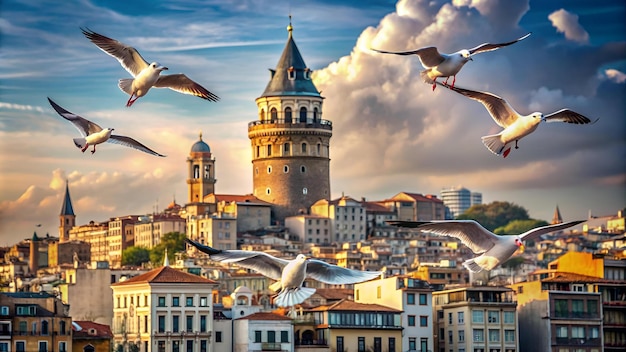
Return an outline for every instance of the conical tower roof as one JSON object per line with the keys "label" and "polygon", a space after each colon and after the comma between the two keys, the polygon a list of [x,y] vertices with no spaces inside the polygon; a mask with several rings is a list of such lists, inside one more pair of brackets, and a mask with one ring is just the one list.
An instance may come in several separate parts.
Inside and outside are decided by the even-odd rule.
{"label": "conical tower roof", "polygon": [[60,215],[68,215],[75,216],[70,196],[69,189],[69,185],[67,180],[66,182],[66,186],[65,195]]}
{"label": "conical tower roof", "polygon": [[558,205],[557,205],[553,216],[551,224],[558,224],[563,223],[563,221]]}
{"label": "conical tower roof", "polygon": [[311,74],[311,70],[306,65],[293,38],[292,34],[293,28],[290,24],[287,28],[289,34],[287,42],[275,70],[271,70],[271,79],[261,97],[273,96],[296,95],[320,96],[320,94],[310,78]]}

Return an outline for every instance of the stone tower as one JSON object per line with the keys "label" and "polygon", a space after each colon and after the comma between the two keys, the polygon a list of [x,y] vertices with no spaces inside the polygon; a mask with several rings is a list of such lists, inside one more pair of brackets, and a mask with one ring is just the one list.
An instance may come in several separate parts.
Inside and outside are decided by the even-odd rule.
{"label": "stone tower", "polygon": [[63,243],[69,240],[69,230],[75,226],[75,219],[76,217],[74,213],[69,191],[68,181],[66,179],[66,187],[64,199],[59,217],[60,221],[59,230],[59,242]]}
{"label": "stone tower", "polygon": [[256,101],[259,119],[248,123],[248,134],[251,144],[253,171],[253,194],[260,199],[272,204],[273,218],[275,222],[283,223],[285,217],[304,212],[315,202],[321,199],[329,199],[330,195],[329,167],[330,163],[329,149],[332,132],[332,122],[322,119],[323,98],[311,80],[311,71],[306,65],[292,36],[293,26],[287,26],[288,39],[276,68],[270,71],[271,75],[270,80],[263,93]]}
{"label": "stone tower", "polygon": [[215,159],[212,155],[209,146],[202,139],[202,134],[200,133],[198,141],[192,145],[189,156],[187,159],[188,169],[188,176],[187,180],[188,188],[188,203],[202,203],[205,196],[214,192],[216,180],[215,177]]}

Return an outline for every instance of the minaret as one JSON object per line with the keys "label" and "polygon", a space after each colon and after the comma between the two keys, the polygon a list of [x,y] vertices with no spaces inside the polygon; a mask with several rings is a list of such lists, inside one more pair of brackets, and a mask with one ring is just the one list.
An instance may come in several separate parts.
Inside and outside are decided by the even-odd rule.
{"label": "minaret", "polygon": [[307,211],[312,204],[321,199],[330,199],[329,155],[330,139],[332,135],[332,122],[322,119],[322,110],[323,98],[311,80],[311,70],[306,65],[293,38],[293,28],[290,20],[287,42],[276,68],[270,71],[270,80],[263,93],[256,101],[259,119],[248,124],[248,136],[251,142],[253,182],[253,194],[260,199],[272,204],[273,220],[282,223],[285,217]]}
{"label": "minaret", "polygon": [[210,148],[202,139],[202,133],[200,133],[198,142],[194,143],[187,159],[188,167],[188,177],[187,181],[188,187],[188,203],[202,203],[205,196],[214,192],[216,180],[215,177],[215,158],[212,156]]}
{"label": "minaret", "polygon": [[66,179],[66,187],[64,199],[59,217],[60,221],[59,230],[59,242],[61,243],[69,241],[69,230],[75,226],[75,219],[76,217],[74,213],[69,191],[69,183]]}
{"label": "minaret", "polygon": [[31,274],[36,275],[37,269],[38,271],[39,261],[39,239],[36,233],[37,232],[34,232],[30,242],[29,253],[29,270]]}
{"label": "minaret", "polygon": [[551,224],[559,224],[563,223],[563,221],[558,205],[557,205],[552,219]]}

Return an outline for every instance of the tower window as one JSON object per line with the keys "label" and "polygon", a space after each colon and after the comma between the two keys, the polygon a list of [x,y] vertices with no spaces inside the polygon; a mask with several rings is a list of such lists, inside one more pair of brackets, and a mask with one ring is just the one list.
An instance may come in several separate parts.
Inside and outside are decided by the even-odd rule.
{"label": "tower window", "polygon": [[310,79],[311,71],[309,68],[305,68],[304,73],[304,78],[306,79]]}
{"label": "tower window", "polygon": [[259,113],[259,118],[261,121],[265,120],[265,110],[263,109],[261,109]]}
{"label": "tower window", "polygon": [[288,108],[285,108],[285,123],[292,123],[292,109],[290,107],[286,107]]}
{"label": "tower window", "polygon": [[272,170],[272,166],[268,166],[267,169],[267,173],[270,174],[271,174]]}
{"label": "tower window", "polygon": [[307,121],[307,109],[305,107],[301,107],[299,115],[299,122],[304,123],[308,122]]}
{"label": "tower window", "polygon": [[194,170],[193,173],[193,178],[196,179],[200,178],[199,165],[194,165],[193,170]]}
{"label": "tower window", "polygon": [[289,171],[289,166],[287,165],[285,165],[283,169],[284,173],[288,173]]}
{"label": "tower window", "polygon": [[259,172],[258,168],[255,168],[255,174],[259,175],[258,174]]}
{"label": "tower window", "polygon": [[271,189],[269,188],[266,189],[266,194],[269,195],[271,194]]}
{"label": "tower window", "polygon": [[270,144],[271,145],[267,145],[267,156],[271,156],[272,154],[272,145]]}
{"label": "tower window", "polygon": [[296,74],[295,70],[292,65],[288,70],[288,76],[289,80],[295,80]]}
{"label": "tower window", "polygon": [[257,158],[260,157],[260,146],[256,146],[256,156]]}
{"label": "tower window", "polygon": [[304,187],[302,191],[304,196],[305,195],[308,193],[308,189],[305,187],[305,189]]}
{"label": "tower window", "polygon": [[283,146],[283,155],[290,155],[290,144],[288,143],[284,143]]}
{"label": "tower window", "polygon": [[319,142],[317,145],[317,155],[320,156],[321,154],[321,145]]}
{"label": "tower window", "polygon": [[302,154],[306,154],[307,152],[307,145],[306,143],[302,143],[301,146],[301,150]]}
{"label": "tower window", "polygon": [[270,112],[271,117],[271,121],[274,122],[278,119],[277,110],[276,108],[272,108]]}
{"label": "tower window", "polygon": [[301,167],[301,173],[305,173],[306,172],[306,168],[303,164]]}
{"label": "tower window", "polygon": [[313,110],[313,122],[316,123],[318,122],[318,109],[316,106]]}

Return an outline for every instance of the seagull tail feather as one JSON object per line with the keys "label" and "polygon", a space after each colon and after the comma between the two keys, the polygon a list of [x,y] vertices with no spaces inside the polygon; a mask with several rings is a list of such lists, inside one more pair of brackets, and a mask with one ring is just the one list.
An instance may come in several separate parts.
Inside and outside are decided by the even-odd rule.
{"label": "seagull tail feather", "polygon": [[463,262],[463,266],[473,273],[477,273],[483,270],[483,269],[473,258]]}
{"label": "seagull tail feather", "polygon": [[134,79],[128,78],[124,78],[126,79],[120,79],[118,85],[120,89],[129,95],[131,95],[131,97],[133,93],[132,90],[132,84]]}
{"label": "seagull tail feather", "polygon": [[276,305],[283,307],[291,307],[302,302],[314,294],[316,290],[313,288],[303,287],[299,287],[301,288],[284,289],[276,296],[275,301]]}
{"label": "seagull tail feather", "polygon": [[434,80],[429,76],[430,70],[424,70],[420,71],[420,76],[423,80],[425,83],[432,84],[434,83]]}
{"label": "seagull tail feather", "polygon": [[74,138],[73,141],[77,148],[83,148],[86,144],[86,139],[84,138]]}
{"label": "seagull tail feather", "polygon": [[502,142],[500,134],[493,134],[495,135],[490,135],[481,137],[483,144],[493,153],[497,155],[501,155],[506,146],[506,144]]}

